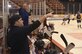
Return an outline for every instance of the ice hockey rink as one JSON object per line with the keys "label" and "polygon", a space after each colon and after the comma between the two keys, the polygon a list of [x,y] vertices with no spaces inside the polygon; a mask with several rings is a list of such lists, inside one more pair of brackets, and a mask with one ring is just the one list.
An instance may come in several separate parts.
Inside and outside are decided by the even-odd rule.
{"label": "ice hockey rink", "polygon": [[[75,44],[75,47],[69,52],[72,52],[74,54],[82,54],[82,28],[79,28],[78,30],[77,25],[77,21],[76,20],[72,20],[71,19],[70,24],[62,25],[61,26],[62,20],[58,20],[52,19],[54,20],[50,19],[46,22],[51,23],[53,23],[55,28],[55,32],[56,31],[60,32],[57,34],[54,33],[52,36],[52,38],[56,41],[61,45],[64,47],[66,47],[63,41],[60,37],[61,34],[65,34],[64,35],[69,45],[71,42]],[[82,24],[82,23],[81,22],[81,24]]]}

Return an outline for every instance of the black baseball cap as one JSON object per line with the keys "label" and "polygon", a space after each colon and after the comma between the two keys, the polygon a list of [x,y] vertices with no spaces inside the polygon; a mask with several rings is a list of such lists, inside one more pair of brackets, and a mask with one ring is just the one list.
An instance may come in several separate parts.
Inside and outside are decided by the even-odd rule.
{"label": "black baseball cap", "polygon": [[21,16],[19,15],[14,15],[9,18],[9,22],[10,26],[14,26],[15,22],[21,18]]}

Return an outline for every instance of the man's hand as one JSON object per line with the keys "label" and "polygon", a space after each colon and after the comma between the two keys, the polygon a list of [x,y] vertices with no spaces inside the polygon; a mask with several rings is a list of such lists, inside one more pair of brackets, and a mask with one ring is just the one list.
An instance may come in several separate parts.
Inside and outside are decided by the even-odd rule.
{"label": "man's hand", "polygon": [[53,13],[52,15],[53,12],[52,12],[50,13],[49,13],[41,17],[39,21],[42,23],[43,21],[44,23],[44,20],[48,17],[53,17]]}
{"label": "man's hand", "polygon": [[43,16],[48,17],[52,17],[54,15],[52,14],[54,12],[52,12],[50,13],[49,13]]}

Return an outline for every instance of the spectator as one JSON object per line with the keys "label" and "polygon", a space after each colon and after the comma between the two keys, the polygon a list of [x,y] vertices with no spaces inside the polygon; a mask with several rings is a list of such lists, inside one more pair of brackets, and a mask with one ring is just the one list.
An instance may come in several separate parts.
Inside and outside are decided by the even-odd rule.
{"label": "spectator", "polygon": [[[15,15],[11,16],[11,18],[9,20],[10,27],[9,27],[7,35],[7,46],[11,48],[10,50],[10,54],[30,54],[29,47],[29,45],[27,35],[29,34],[34,30],[39,27],[42,22],[49,16],[53,16],[52,15],[51,13],[48,14],[43,16],[38,20],[34,22],[32,22],[34,23],[28,26],[24,26],[22,18],[18,15]],[[35,27],[35,25],[36,25],[36,26]]]}
{"label": "spectator", "polygon": [[28,10],[29,8],[29,3],[24,3],[20,9],[19,8],[19,13],[21,16],[24,22],[23,22],[25,26],[28,26],[29,15],[30,15]]}

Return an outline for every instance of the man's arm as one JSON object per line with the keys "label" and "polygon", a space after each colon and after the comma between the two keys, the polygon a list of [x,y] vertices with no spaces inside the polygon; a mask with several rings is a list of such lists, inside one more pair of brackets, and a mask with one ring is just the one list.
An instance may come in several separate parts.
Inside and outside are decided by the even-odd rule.
{"label": "man's arm", "polygon": [[25,30],[27,32],[25,33],[30,33],[41,25],[42,21],[43,23],[44,21],[47,17],[53,16],[52,13],[50,13],[45,15],[41,17],[40,18],[40,19],[34,22],[32,23],[34,24],[29,25],[27,29],[27,26]]}

